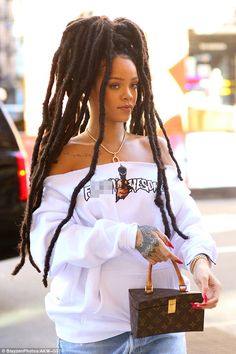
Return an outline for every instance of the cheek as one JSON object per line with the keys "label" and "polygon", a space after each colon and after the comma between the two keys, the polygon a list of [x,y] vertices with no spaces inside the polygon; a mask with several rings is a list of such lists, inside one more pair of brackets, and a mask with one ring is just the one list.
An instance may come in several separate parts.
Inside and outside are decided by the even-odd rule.
{"label": "cheek", "polygon": [[114,106],[117,99],[116,95],[113,93],[115,92],[107,91],[105,97],[105,107],[109,109],[110,107],[111,109],[113,105]]}

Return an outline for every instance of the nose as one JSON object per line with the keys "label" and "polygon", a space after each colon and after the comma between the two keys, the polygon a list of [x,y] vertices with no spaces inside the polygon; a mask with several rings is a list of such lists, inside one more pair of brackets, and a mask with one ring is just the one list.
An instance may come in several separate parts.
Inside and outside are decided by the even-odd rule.
{"label": "nose", "polygon": [[131,90],[130,87],[126,87],[122,93],[122,99],[125,100],[129,101],[130,100],[133,98],[133,95]]}

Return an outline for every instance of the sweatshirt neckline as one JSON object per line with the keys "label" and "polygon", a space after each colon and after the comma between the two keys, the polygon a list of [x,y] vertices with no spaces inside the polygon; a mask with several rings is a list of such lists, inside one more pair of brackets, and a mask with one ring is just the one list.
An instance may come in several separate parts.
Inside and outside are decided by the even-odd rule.
{"label": "sweatshirt neckline", "polygon": [[[103,164],[99,164],[96,166],[96,170],[99,169],[122,164],[140,165],[144,166],[157,167],[155,163],[153,162],[132,161],[131,161],[120,161],[116,162],[112,162]],[[51,175],[47,176],[44,181],[50,180],[59,177],[76,174],[87,171],[89,170],[90,166],[79,169],[77,169],[63,173],[59,174]],[[166,168],[175,170],[175,167],[171,165],[165,165]]]}

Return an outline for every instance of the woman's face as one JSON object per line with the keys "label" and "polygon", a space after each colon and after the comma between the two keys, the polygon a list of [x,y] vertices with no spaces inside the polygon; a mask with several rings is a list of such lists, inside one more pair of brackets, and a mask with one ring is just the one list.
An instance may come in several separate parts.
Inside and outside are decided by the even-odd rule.
{"label": "woman's face", "polygon": [[[106,120],[116,122],[127,122],[135,105],[137,100],[138,84],[138,77],[136,67],[132,60],[127,57],[118,56],[113,59],[112,63],[112,67],[110,77],[107,85],[105,97],[105,106]],[[94,118],[98,118],[99,112],[99,94],[102,81],[104,75],[105,67],[102,67],[94,86],[91,91],[90,99],[91,113]]]}

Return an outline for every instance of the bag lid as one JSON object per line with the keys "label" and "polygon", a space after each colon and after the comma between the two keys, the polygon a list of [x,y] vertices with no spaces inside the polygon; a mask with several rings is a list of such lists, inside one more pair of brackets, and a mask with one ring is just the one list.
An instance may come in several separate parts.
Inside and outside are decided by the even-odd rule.
{"label": "bag lid", "polygon": [[189,302],[202,302],[202,297],[201,293],[185,292],[183,293],[176,289],[159,288],[155,288],[152,293],[146,293],[144,289],[129,289],[129,293],[130,305],[139,310],[160,306],[167,306],[170,299],[176,299],[177,304],[182,302],[180,301],[186,301],[186,295]]}

